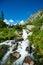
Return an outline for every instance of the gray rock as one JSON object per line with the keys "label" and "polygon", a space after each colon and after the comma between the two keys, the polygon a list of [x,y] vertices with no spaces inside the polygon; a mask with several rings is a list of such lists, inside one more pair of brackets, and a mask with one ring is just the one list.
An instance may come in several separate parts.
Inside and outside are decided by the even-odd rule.
{"label": "gray rock", "polygon": [[19,52],[15,52],[10,55],[14,58],[19,58],[21,55],[20,56]]}

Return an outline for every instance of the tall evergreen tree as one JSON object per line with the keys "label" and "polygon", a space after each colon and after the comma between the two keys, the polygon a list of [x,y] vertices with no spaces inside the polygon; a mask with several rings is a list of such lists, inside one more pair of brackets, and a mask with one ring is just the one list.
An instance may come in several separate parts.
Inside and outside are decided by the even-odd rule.
{"label": "tall evergreen tree", "polygon": [[1,13],[1,20],[4,20],[4,14],[2,10]]}

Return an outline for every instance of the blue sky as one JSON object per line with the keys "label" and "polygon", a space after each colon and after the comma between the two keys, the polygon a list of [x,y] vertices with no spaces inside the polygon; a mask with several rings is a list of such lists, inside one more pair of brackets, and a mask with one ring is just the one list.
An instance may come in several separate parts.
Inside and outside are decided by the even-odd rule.
{"label": "blue sky", "polygon": [[[39,10],[43,9],[43,0],[0,0],[0,12],[3,10],[5,18],[5,19],[9,20],[14,20],[16,22],[20,22],[22,20],[23,21],[24,19],[24,21],[28,19],[29,18],[31,14],[35,13],[38,9]],[[14,21],[12,21],[12,22],[13,22]]]}

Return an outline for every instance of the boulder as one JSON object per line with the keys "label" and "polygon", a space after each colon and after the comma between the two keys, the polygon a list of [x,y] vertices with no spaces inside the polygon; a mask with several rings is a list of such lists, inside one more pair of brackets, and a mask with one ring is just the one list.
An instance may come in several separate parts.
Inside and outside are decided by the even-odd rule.
{"label": "boulder", "polygon": [[23,65],[35,65],[35,62],[28,56],[26,57],[25,58],[23,62]]}
{"label": "boulder", "polygon": [[30,51],[30,47],[28,47],[27,46],[26,51]]}
{"label": "boulder", "polygon": [[23,63],[23,65],[30,65],[27,63]]}
{"label": "boulder", "polygon": [[19,54],[19,52],[15,52],[11,54],[12,57],[17,59],[18,58],[22,55]]}
{"label": "boulder", "polygon": [[27,51],[30,53],[32,53],[32,47],[30,46],[26,48],[26,52]]}
{"label": "boulder", "polygon": [[15,41],[10,42],[13,44],[15,44]]}
{"label": "boulder", "polygon": [[21,55],[20,56],[19,52],[15,52],[11,53],[9,58],[5,65],[12,65],[12,63],[18,59]]}

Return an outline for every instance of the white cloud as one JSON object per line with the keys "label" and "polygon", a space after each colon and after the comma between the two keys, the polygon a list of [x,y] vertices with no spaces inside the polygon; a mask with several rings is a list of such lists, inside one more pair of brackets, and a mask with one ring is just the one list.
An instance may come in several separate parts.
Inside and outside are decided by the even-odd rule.
{"label": "white cloud", "polygon": [[5,23],[10,25],[11,24],[15,21],[11,19],[10,20],[4,19],[4,21]]}
{"label": "white cloud", "polygon": [[[4,19],[4,22],[9,25],[16,25],[18,23],[20,25],[20,24],[23,25],[24,24],[24,21],[22,20],[18,23],[18,21],[15,21],[15,23],[14,23],[14,20],[10,19],[10,20]],[[17,23],[16,22],[17,22]]]}
{"label": "white cloud", "polygon": [[15,21],[11,19],[8,21],[12,23]]}
{"label": "white cloud", "polygon": [[7,19],[4,19],[4,22],[7,22]]}
{"label": "white cloud", "polygon": [[17,23],[13,24],[16,25],[17,25]]}
{"label": "white cloud", "polygon": [[20,24],[24,24],[24,21],[22,20],[21,19]]}
{"label": "white cloud", "polygon": [[4,19],[4,21],[6,24],[10,24],[9,23],[7,19]]}

